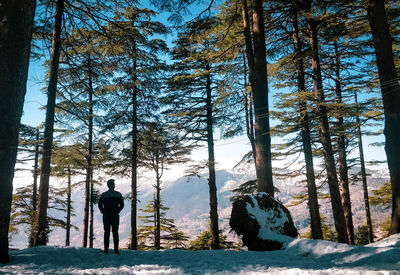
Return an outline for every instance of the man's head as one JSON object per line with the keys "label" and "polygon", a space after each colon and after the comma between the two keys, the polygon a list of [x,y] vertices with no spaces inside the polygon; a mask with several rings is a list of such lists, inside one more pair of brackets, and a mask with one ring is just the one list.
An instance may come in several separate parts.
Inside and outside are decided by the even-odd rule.
{"label": "man's head", "polygon": [[114,189],[115,187],[115,180],[114,179],[110,179],[107,181],[107,185],[109,189]]}

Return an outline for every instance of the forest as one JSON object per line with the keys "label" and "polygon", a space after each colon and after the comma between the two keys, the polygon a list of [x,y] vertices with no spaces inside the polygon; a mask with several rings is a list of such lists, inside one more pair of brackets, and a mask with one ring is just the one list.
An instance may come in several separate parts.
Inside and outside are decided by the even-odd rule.
{"label": "forest", "polygon": [[[242,245],[227,241],[221,230],[218,211],[215,145],[216,138],[231,140],[244,135],[251,146],[240,162],[255,167],[254,179],[234,190],[233,202],[246,195],[265,193],[274,198],[277,191],[273,182],[278,177],[302,177],[307,190],[293,198],[295,203],[306,202],[309,213],[309,239],[331,240],[347,244],[358,244],[360,232],[355,232],[349,185],[362,184],[365,213],[363,244],[376,242],[370,204],[382,204],[391,206],[391,219],[385,224],[387,236],[400,233],[400,5],[397,0],[269,0],[147,0],[0,0],[0,263],[9,263],[9,238],[19,225],[28,228],[27,247],[47,246],[50,232],[58,226],[66,230],[65,247],[70,245],[70,234],[77,226],[71,223],[72,208],[71,193],[79,186],[84,189],[82,247],[93,247],[93,216],[99,197],[99,186],[112,177],[129,179],[131,192],[123,198],[130,209],[130,225],[129,250],[191,249],[198,250],[241,249]],[[188,245],[189,238],[166,215],[167,209],[162,198],[163,175],[174,165],[185,166],[187,175],[207,174],[209,197],[209,228]],[[33,62],[40,62],[45,73],[45,118],[40,126],[21,124],[29,69]],[[384,147],[390,181],[372,194],[367,181],[369,160],[364,158],[365,146],[362,138],[383,134],[384,142],[375,145]],[[142,170],[153,174],[154,195],[144,209],[139,209],[138,177]],[[329,200],[333,218],[333,230],[327,232],[319,207],[321,198]],[[32,180],[23,187],[13,189],[13,179],[18,166],[32,172]],[[207,151],[207,160],[192,163],[191,154],[198,149]],[[62,212],[65,220],[49,215],[50,209]],[[60,179],[67,184],[61,187],[50,184]],[[301,165],[287,173],[295,162]],[[321,193],[322,186],[327,186],[328,194]],[[355,176],[350,173],[351,168],[359,170]]]}

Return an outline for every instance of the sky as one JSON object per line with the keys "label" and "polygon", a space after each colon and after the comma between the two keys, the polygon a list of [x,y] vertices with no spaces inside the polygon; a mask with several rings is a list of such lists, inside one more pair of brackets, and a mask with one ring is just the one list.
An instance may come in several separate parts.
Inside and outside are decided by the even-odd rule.
{"label": "sky", "polygon": [[120,255],[102,253],[100,249],[96,249],[72,247],[48,247],[44,246],[10,251],[11,261],[8,265],[0,265],[0,274],[116,274],[120,275],[129,274],[193,274],[216,274],[220,275],[237,274],[245,275],[278,274],[294,275],[301,274],[309,274],[386,275],[395,275],[400,274],[400,233],[366,246],[355,246],[320,240],[296,239],[289,240],[284,250],[265,252],[243,251],[198,251],[180,250],[138,251],[122,250]]}
{"label": "sky", "polygon": [[[44,92],[46,86],[45,79],[45,73],[43,64],[43,60],[35,60],[30,63],[27,86],[27,90],[22,118],[22,122],[31,126],[37,126],[43,123],[45,118],[45,111],[42,107],[46,105],[47,97]],[[239,136],[233,139],[225,140],[220,140],[218,134],[215,134],[215,155],[218,169],[222,169],[231,170],[251,148],[248,140],[245,135]],[[364,147],[364,152],[366,161],[377,160],[385,160],[386,156],[383,147],[378,148],[369,146],[370,143],[381,142],[385,139],[382,135],[371,137],[363,137]],[[206,147],[194,151],[190,159],[197,160],[203,160],[207,158],[207,152]],[[177,169],[174,171],[169,171],[166,176],[174,177],[182,175],[182,169]],[[157,19],[166,24],[167,22],[168,13],[161,13]],[[174,34],[170,34],[165,37],[170,47],[174,38]],[[201,7],[196,6],[192,8],[192,13],[195,14],[201,11]],[[273,167],[279,167],[283,165],[283,162],[273,161]],[[21,173],[16,179],[17,185],[26,180],[21,179]],[[273,138],[272,142],[283,142],[277,138]],[[292,169],[296,169],[301,164],[296,164]],[[270,92],[274,94],[274,89],[270,87]],[[353,154],[359,154],[356,149]],[[381,165],[382,168],[386,168],[386,165]],[[145,1],[145,5],[149,1]],[[273,102],[272,97],[270,102]]]}

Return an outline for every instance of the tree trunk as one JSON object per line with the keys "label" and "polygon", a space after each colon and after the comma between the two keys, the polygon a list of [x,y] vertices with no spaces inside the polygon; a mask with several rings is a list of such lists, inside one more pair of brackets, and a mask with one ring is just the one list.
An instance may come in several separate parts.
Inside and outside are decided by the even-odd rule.
{"label": "tree trunk", "polygon": [[394,62],[394,58],[392,48],[392,43],[393,39],[390,33],[384,5],[385,0],[367,0],[367,16],[370,25],[374,43],[377,64],[383,101],[385,121],[384,136],[385,134],[385,146],[392,190],[392,214],[391,227],[389,231],[389,235],[400,233],[400,141],[400,86],[398,79]]}
{"label": "tree trunk", "polygon": [[323,239],[323,236],[318,201],[317,190],[315,182],[315,176],[313,162],[309,121],[309,117],[307,111],[307,104],[306,100],[302,94],[305,92],[305,76],[302,52],[302,44],[299,36],[299,32],[297,14],[297,10],[293,10],[293,33],[292,37],[293,39],[296,62],[297,80],[299,96],[299,105],[301,129],[302,144],[304,153],[304,157],[306,165],[306,174],[308,194],[308,204],[310,215],[310,219],[311,237],[314,239]]}
{"label": "tree trunk", "polygon": [[253,0],[253,32],[254,54],[254,79],[249,79],[252,83],[253,93],[253,98],[255,121],[254,127],[255,133],[256,166],[257,184],[257,188],[258,192],[265,192],[273,197],[274,193],[272,172],[271,153],[271,143],[269,119],[268,94],[267,66],[266,59],[265,40],[263,14],[262,0]]}
{"label": "tree trunk", "polygon": [[[87,247],[88,234],[89,218],[90,197],[90,170],[89,165],[86,169],[85,188],[84,210],[83,224],[82,247]],[[88,160],[88,156],[86,156],[87,158],[87,162]]]}
{"label": "tree trunk", "polygon": [[137,248],[137,156],[138,144],[137,135],[138,131],[137,126],[137,93],[138,91],[136,83],[137,81],[137,75],[136,71],[137,67],[136,56],[135,57],[133,71],[133,81],[134,85],[132,97],[132,144],[131,171],[132,175],[131,176],[131,219],[130,242],[129,249],[136,250]]}
{"label": "tree trunk", "polygon": [[[210,217],[212,238],[211,247],[213,249],[220,249],[220,247],[218,217],[217,189],[216,185],[215,164],[214,148],[213,129],[213,115],[212,96],[211,79],[211,75],[207,73],[206,84],[206,92],[207,96],[206,101],[207,115],[206,113],[207,125],[207,136],[208,158],[209,177],[208,182],[209,188],[210,210]],[[207,66],[206,70],[209,71],[211,70],[210,66]]]}
{"label": "tree trunk", "polygon": [[156,191],[155,206],[156,222],[155,227],[156,231],[155,238],[155,249],[159,250],[161,248],[160,245],[160,233],[161,229],[160,222],[160,189],[161,191],[160,184],[160,177],[158,167],[159,167],[158,162],[158,158],[157,156],[156,165],[157,169],[156,170]]}
{"label": "tree trunk", "polygon": [[34,241],[34,235],[35,225],[37,210],[37,181],[38,177],[39,161],[40,148],[39,144],[40,136],[40,131],[38,127],[36,130],[36,140],[35,149],[33,177],[33,185],[32,190],[33,188],[32,197],[32,219],[30,231],[29,243],[29,247],[33,247]]}
{"label": "tree trunk", "polygon": [[246,58],[244,54],[243,56],[244,78],[244,85],[243,89],[244,89],[243,93],[244,103],[245,116],[246,124],[246,133],[251,145],[254,160],[256,159],[255,154],[254,128],[252,105],[252,95],[251,90],[247,91],[248,84],[247,81],[247,73]]}
{"label": "tree trunk", "polygon": [[[349,186],[348,173],[346,150],[346,144],[344,120],[342,111],[337,117],[337,142],[339,174],[340,180],[339,184],[341,189],[341,198],[346,224],[347,233],[349,238],[350,244],[355,244],[354,239],[354,229],[352,217],[352,211]],[[336,101],[340,106],[343,104],[342,99],[342,92],[340,76],[340,58],[338,48],[337,41],[334,41],[335,57],[335,83]]]}
{"label": "tree trunk", "polygon": [[89,103],[89,129],[88,136],[88,159],[90,186],[90,194],[89,198],[90,204],[90,209],[89,232],[89,248],[93,248],[94,233],[93,228],[93,217],[94,211],[93,194],[94,190],[93,175],[93,166],[92,162],[93,158],[93,116],[94,118],[93,109],[93,92],[94,94],[92,79],[92,72],[91,59],[89,55],[88,62],[88,81]]}
{"label": "tree trunk", "polygon": [[67,195],[67,206],[66,229],[66,238],[65,245],[68,246],[70,245],[70,236],[71,218],[71,195],[72,191],[71,182],[71,170],[72,169],[68,168],[67,173],[68,178]]}
{"label": "tree trunk", "polygon": [[368,229],[368,235],[369,243],[374,243],[373,234],[372,220],[371,217],[369,199],[367,183],[367,179],[365,166],[362,137],[361,126],[359,115],[359,110],[358,106],[357,93],[358,92],[354,91],[355,102],[356,108],[356,116],[357,132],[359,151],[360,158],[361,172],[363,188],[364,200],[366,215],[366,221]]}
{"label": "tree trunk", "polygon": [[324,105],[325,100],[322,83],[321,69],[319,59],[318,40],[317,23],[315,19],[308,16],[307,21],[308,28],[310,35],[310,45],[312,53],[312,62],[314,86],[314,91],[316,102],[315,116],[318,117],[320,140],[322,146],[327,174],[327,179],[329,187],[335,227],[338,234],[338,241],[344,243],[348,243],[348,237],[346,229],[343,208],[340,195],[333,151],[331,141],[326,106]]}
{"label": "tree trunk", "polygon": [[14,170],[16,160],[18,139],[21,118],[26,88],[30,51],[30,45],[32,33],[33,19],[35,12],[36,4],[36,0],[1,0],[0,5],[0,13],[2,17],[0,24],[0,130],[0,234],[0,263],[4,264],[9,261],[8,250],[8,234],[10,218]]}
{"label": "tree trunk", "polygon": [[50,64],[50,73],[48,89],[47,93],[48,97],[46,112],[46,116],[44,134],[44,138],[40,179],[39,199],[38,212],[36,221],[36,225],[34,242],[34,246],[46,245],[48,237],[47,222],[48,195],[49,187],[50,170],[52,150],[54,123],[55,105],[56,101],[57,81],[59,62],[61,39],[61,33],[62,21],[64,6],[64,0],[58,0],[56,5],[55,22],[52,37],[52,48]]}
{"label": "tree trunk", "polygon": [[91,174],[90,187],[90,209],[89,228],[89,247],[92,248],[93,248],[93,242],[95,238],[94,235],[94,216],[93,218],[94,212],[94,204],[93,200],[94,194],[93,172],[92,168],[91,170]]}

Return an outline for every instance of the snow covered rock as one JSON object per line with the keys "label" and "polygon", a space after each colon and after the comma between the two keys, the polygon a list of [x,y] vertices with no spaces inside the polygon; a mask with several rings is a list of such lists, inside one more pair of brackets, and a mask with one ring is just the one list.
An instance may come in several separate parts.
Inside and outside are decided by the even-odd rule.
{"label": "snow covered rock", "polygon": [[286,244],[293,240],[298,234],[296,227],[295,227],[289,211],[282,204],[266,193],[259,193],[257,194],[251,194],[238,197],[233,201],[231,216],[229,223],[233,231],[242,237],[243,244],[250,250],[257,251],[264,251],[279,250]]}

